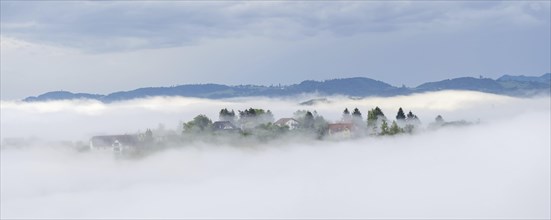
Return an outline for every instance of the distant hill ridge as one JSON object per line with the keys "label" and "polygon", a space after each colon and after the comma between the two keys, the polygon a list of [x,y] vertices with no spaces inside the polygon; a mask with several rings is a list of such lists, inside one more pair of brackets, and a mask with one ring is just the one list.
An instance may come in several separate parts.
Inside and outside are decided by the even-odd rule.
{"label": "distant hill ridge", "polygon": [[139,88],[134,90],[114,92],[106,95],[82,93],[73,93],[66,91],[58,91],[48,92],[41,95],[28,97],[22,100],[28,102],[54,100],[89,99],[109,102],[159,96],[178,96],[217,99],[223,98],[256,96],[279,97],[290,96],[308,93],[317,93],[321,95],[342,95],[358,97],[403,95],[420,92],[448,90],[464,90],[477,91],[514,96],[528,96],[536,94],[549,94],[551,90],[551,73],[547,73],[541,76],[516,76],[504,75],[496,80],[488,78],[463,77],[433,82],[424,83],[414,88],[396,87],[381,81],[363,77],[335,79],[320,81],[307,80],[300,83],[286,86],[266,86],[248,85],[232,86],[217,84],[192,84],[167,87],[153,87]]}

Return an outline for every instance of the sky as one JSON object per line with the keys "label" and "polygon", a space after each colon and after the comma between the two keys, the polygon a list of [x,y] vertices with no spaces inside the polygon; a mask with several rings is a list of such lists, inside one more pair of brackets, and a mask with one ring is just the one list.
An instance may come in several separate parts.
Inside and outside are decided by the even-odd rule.
{"label": "sky", "polygon": [[267,1],[250,2],[144,1],[1,1],[0,39],[1,100],[12,100],[59,90],[104,94],[117,91],[153,86],[166,86],[195,83],[250,84],[291,84],[310,79],[317,80],[362,76],[384,81],[396,86],[404,85],[413,87],[427,81],[434,81],[463,76],[496,78],[504,74],[540,75],[551,71],[551,17],[549,1],[416,1],[373,1],[361,2],[303,1],[299,2]]}
{"label": "sky", "polygon": [[[295,219],[299,218],[364,219],[549,219],[551,214],[551,138],[550,96],[522,98],[468,91],[441,91],[436,92],[381,98],[374,97],[352,100],[345,97],[327,97],[332,102],[303,107],[297,103],[308,97],[278,98],[244,98],[213,100],[179,97],[160,97],[124,101],[107,104],[92,100],[74,100],[26,103],[13,101],[2,101],[0,163],[0,219],[126,219],[130,218],[167,219],[214,219]],[[242,140],[212,143],[199,141],[189,142],[135,159],[118,159],[109,151],[79,151],[63,145],[63,140],[87,142],[92,135],[132,133],[151,127],[158,134],[157,123],[163,123],[166,130],[175,130],[179,121],[188,121],[198,114],[205,114],[215,120],[219,108],[243,109],[251,106],[272,110],[275,118],[288,117],[297,109],[316,110],[330,122],[340,120],[343,108],[358,107],[365,117],[368,109],[379,106],[388,118],[392,120],[399,106],[418,115],[421,121],[414,134],[341,140],[285,138],[249,145]],[[446,121],[465,120],[478,123],[469,126],[449,127],[433,130],[427,128],[439,113]],[[14,145],[7,144],[9,138],[24,138]]]}

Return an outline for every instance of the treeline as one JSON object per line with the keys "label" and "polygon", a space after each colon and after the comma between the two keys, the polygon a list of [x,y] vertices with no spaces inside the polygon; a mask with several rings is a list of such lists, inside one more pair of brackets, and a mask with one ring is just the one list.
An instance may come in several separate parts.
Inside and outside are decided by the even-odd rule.
{"label": "treeline", "polygon": [[406,114],[400,106],[396,114],[392,119],[388,119],[378,106],[369,110],[365,119],[360,109],[354,108],[351,112],[347,107],[343,111],[341,119],[331,123],[315,111],[303,110],[297,110],[290,118],[282,118],[276,121],[271,111],[258,108],[252,108],[236,111],[225,108],[219,111],[218,121],[214,121],[203,114],[198,115],[190,121],[183,123],[182,130],[182,134],[188,136],[219,134],[235,134],[245,136],[275,137],[284,134],[310,134],[319,139],[326,137],[348,137],[371,136],[395,135],[403,133],[413,133],[421,124],[420,118],[410,111]]}

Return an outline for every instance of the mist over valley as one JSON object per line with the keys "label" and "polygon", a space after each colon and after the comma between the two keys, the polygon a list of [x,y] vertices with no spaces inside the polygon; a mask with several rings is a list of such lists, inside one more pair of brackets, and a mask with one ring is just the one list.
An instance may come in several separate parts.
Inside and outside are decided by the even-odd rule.
{"label": "mist over valley", "polygon": [[[217,100],[190,98],[160,97],[111,103],[88,100],[33,102],[2,101],[1,196],[2,218],[312,218],[471,218],[549,218],[550,150],[549,97],[519,98],[467,91],[445,91],[404,96],[352,99],[342,96],[324,97],[325,101],[310,105],[300,105],[306,100],[321,99],[315,96],[291,98],[237,98]],[[362,112],[365,125],[368,111],[378,106],[392,122],[399,107],[414,112],[421,122],[415,132],[390,135],[343,136],[337,139],[283,135],[269,140],[244,138],[240,135],[226,136],[214,133],[212,137],[168,146],[138,157],[121,157],[109,150],[89,150],[91,136],[143,133],[150,128],[155,136],[162,131],[183,137],[183,124],[202,114],[217,121],[220,109],[248,109],[252,107],[270,110],[275,120],[292,116],[298,110],[315,111],[331,124],[343,120],[343,108],[358,109]],[[447,126],[432,130],[429,126],[439,114],[448,122],[465,120],[470,124],[463,126]]]}

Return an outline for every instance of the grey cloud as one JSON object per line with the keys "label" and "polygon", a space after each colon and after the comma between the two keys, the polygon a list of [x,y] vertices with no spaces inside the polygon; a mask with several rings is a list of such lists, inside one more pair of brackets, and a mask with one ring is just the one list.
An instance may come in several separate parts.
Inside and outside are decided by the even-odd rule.
{"label": "grey cloud", "polygon": [[104,51],[146,48],[172,47],[195,43],[204,39],[249,36],[261,36],[273,38],[299,38],[326,33],[336,36],[345,36],[377,32],[388,32],[413,29],[433,24],[435,29],[444,28],[448,25],[464,25],[470,21],[461,20],[480,14],[490,14],[496,11],[510,13],[506,16],[486,18],[489,20],[515,19],[519,16],[536,20],[546,19],[539,14],[548,15],[548,9],[534,6],[526,4],[498,3],[414,2],[253,2],[73,2],[2,2],[2,35],[22,39],[78,48],[90,51]]}

